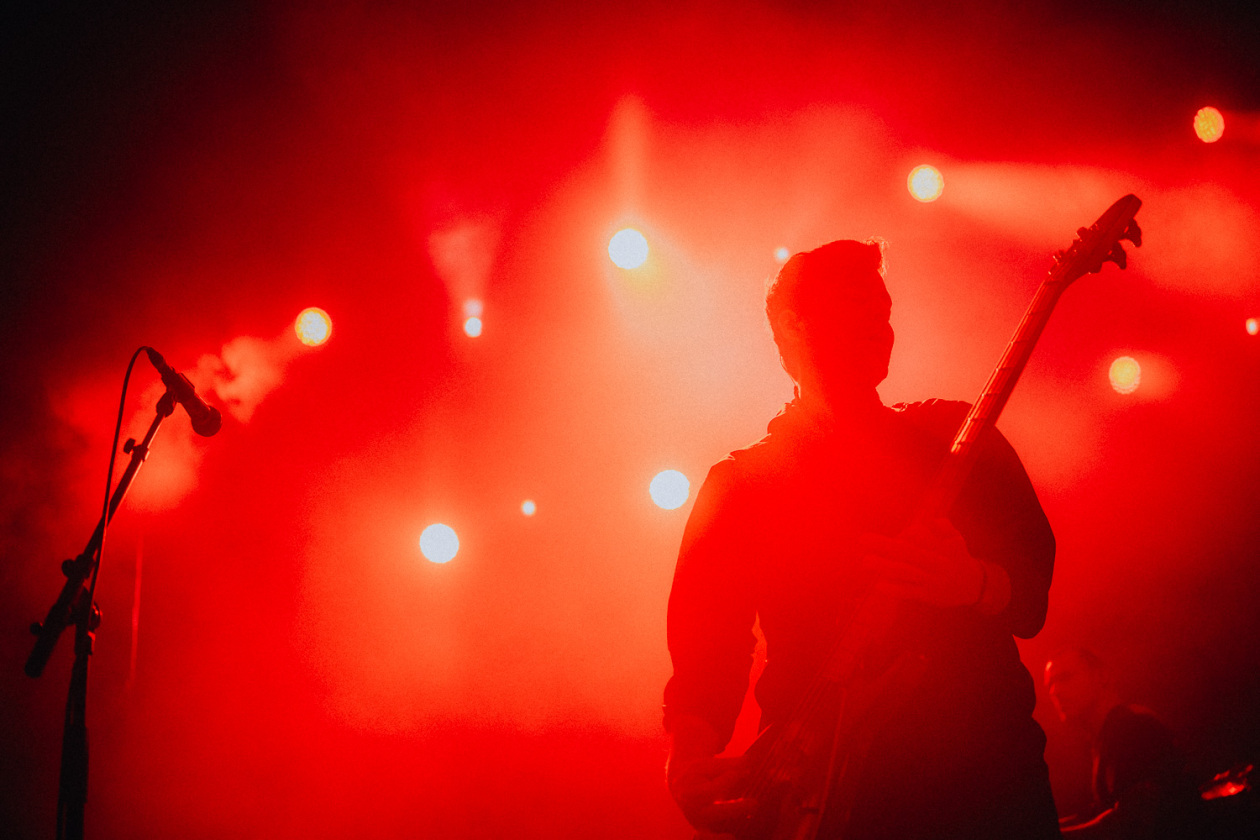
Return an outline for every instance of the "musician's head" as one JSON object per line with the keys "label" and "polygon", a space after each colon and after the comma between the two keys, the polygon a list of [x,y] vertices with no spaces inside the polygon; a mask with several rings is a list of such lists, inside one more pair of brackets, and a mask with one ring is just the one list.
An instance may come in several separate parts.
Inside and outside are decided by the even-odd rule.
{"label": "musician's head", "polygon": [[887,375],[894,334],[889,322],[891,300],[883,281],[883,243],[874,239],[863,242],[843,239],[791,257],[767,287],[766,312],[784,368],[795,381],[815,380],[823,390],[841,393],[873,390]]}
{"label": "musician's head", "polygon": [[1088,648],[1072,647],[1061,651],[1047,661],[1043,675],[1043,682],[1060,718],[1066,722],[1083,723],[1097,714],[1099,705],[1105,702],[1109,694],[1110,682],[1105,668],[1099,657]]}

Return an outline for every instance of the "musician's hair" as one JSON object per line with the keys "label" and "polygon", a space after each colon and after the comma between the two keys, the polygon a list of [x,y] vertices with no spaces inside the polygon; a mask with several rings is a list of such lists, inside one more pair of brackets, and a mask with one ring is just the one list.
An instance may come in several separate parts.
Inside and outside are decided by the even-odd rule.
{"label": "musician's hair", "polygon": [[783,311],[793,311],[806,322],[819,310],[832,310],[845,300],[851,300],[861,287],[860,282],[874,272],[882,278],[885,271],[884,251],[886,242],[875,237],[862,242],[851,240],[839,240],[792,256],[766,286],[765,309],[770,328],[785,368],[795,378],[792,361],[783,355],[784,347],[776,317]]}

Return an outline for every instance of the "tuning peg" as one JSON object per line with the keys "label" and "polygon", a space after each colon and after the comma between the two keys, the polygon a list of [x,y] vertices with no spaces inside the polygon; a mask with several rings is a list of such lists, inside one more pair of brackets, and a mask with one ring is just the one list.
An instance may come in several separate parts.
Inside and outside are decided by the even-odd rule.
{"label": "tuning peg", "polygon": [[1127,266],[1127,256],[1122,246],[1117,242],[1104,258],[1104,261],[1111,261],[1118,265],[1123,271]]}
{"label": "tuning peg", "polygon": [[1119,238],[1131,241],[1135,247],[1141,247],[1142,243],[1142,236],[1140,228],[1134,218],[1129,224]]}

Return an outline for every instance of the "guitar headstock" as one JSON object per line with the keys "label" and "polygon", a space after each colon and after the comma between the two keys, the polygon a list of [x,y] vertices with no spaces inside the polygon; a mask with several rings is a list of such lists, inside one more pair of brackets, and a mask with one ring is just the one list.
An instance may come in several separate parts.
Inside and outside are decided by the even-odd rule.
{"label": "guitar headstock", "polygon": [[1113,262],[1123,269],[1127,267],[1127,256],[1121,243],[1125,240],[1132,242],[1135,247],[1141,247],[1141,231],[1135,219],[1142,202],[1136,196],[1129,194],[1116,201],[1091,227],[1078,229],[1077,237],[1066,251],[1055,252],[1055,271],[1063,283],[1069,283],[1088,273],[1098,273],[1105,262]]}

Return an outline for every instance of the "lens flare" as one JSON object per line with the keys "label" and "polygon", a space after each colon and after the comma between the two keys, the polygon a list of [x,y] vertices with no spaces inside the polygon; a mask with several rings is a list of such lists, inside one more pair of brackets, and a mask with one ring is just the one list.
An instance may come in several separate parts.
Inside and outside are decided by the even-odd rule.
{"label": "lens flare", "polygon": [[470,337],[479,337],[482,333],[483,325],[482,320],[478,317],[470,317],[465,320],[463,328],[466,335]]}
{"label": "lens flare", "polygon": [[650,483],[649,492],[654,503],[663,509],[672,510],[682,506],[688,500],[690,484],[686,476],[677,470],[668,469],[658,473]]}
{"label": "lens flare", "polygon": [[524,500],[521,505],[521,510],[524,516],[533,516],[536,512],[537,508],[536,503],[532,500]]}
{"label": "lens flare", "polygon": [[445,524],[435,523],[425,528],[420,536],[419,543],[421,551],[425,558],[434,563],[443,564],[448,562],[455,557],[459,549],[459,540],[455,531]]}
{"label": "lens flare", "polygon": [[790,252],[788,248],[781,246],[775,250],[775,260],[780,263],[786,262],[790,256]]}
{"label": "lens flare", "polygon": [[1253,317],[1247,319],[1245,323],[1246,330],[1248,334],[1254,336],[1260,333],[1260,319]]}
{"label": "lens flare", "polygon": [[644,236],[637,230],[630,228],[619,230],[610,240],[608,247],[609,256],[613,263],[622,269],[634,269],[640,267],[646,262],[649,251],[648,244]]}
{"label": "lens flare", "polygon": [[1212,143],[1221,139],[1224,129],[1224,115],[1217,109],[1211,106],[1200,109],[1195,115],[1193,124],[1196,135],[1205,143]]}
{"label": "lens flare", "polygon": [[912,196],[917,200],[925,203],[934,201],[939,198],[943,191],[943,177],[937,169],[929,165],[923,164],[912,169],[907,179],[907,186]]}
{"label": "lens flare", "polygon": [[1112,388],[1118,393],[1123,395],[1132,393],[1138,389],[1141,381],[1141,367],[1137,360],[1129,356],[1122,356],[1113,361],[1109,370],[1109,377]]}
{"label": "lens flare", "polygon": [[303,344],[312,347],[321,345],[327,341],[331,332],[331,320],[327,312],[317,307],[311,307],[302,311],[297,318],[295,324],[295,331],[298,338]]}

